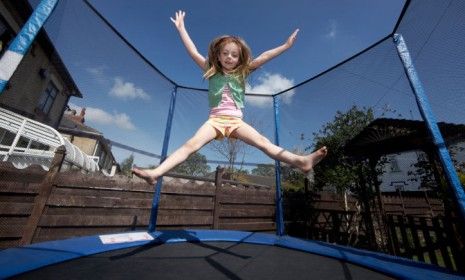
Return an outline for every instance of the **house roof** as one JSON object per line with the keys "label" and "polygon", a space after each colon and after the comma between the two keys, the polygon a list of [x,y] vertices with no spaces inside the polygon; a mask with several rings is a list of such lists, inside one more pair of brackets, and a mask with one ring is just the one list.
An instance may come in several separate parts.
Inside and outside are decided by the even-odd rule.
{"label": "house roof", "polygon": [[104,137],[103,133],[95,129],[84,124],[84,115],[81,110],[81,115],[76,115],[68,113],[64,114],[59,125],[58,130],[60,133],[97,140],[101,145],[101,146],[112,158],[114,162],[115,160],[114,156],[111,148],[111,142]]}
{"label": "house roof", "polygon": [[58,129],[61,132],[77,136],[80,136],[97,139],[103,138],[103,134],[99,131],[91,127],[90,127],[79,121],[75,120],[75,116],[74,116],[70,114],[64,114],[59,126]]}
{"label": "house roof", "polygon": [[[422,150],[428,149],[433,145],[433,141],[425,122],[415,120],[397,119],[379,118],[370,123],[366,128],[353,138],[347,142],[344,148],[346,153],[353,156],[363,156],[378,155],[403,152],[408,151],[421,149]],[[447,145],[452,144],[465,140],[465,124],[455,124],[439,122],[438,127]]]}
{"label": "house roof", "polygon": [[[56,50],[53,44],[44,29],[41,29],[37,35],[36,41],[43,49],[53,65],[58,72],[68,88],[70,89],[69,95],[81,98],[83,97],[80,91],[67,69]],[[16,12],[23,22],[19,25],[21,25],[26,22],[29,18],[33,11],[31,6],[27,0],[18,0],[14,1],[5,1],[5,5],[11,7]]]}

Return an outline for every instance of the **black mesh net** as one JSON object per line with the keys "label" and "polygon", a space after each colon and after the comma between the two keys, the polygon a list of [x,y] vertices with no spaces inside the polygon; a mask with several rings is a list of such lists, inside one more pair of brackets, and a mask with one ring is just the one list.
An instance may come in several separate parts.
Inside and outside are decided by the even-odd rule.
{"label": "black mesh net", "polygon": [[[401,34],[405,40],[429,101],[449,147],[460,178],[464,179],[463,126],[465,113],[462,108],[465,100],[465,0],[419,0],[406,2],[406,8],[393,33],[354,56],[292,88],[279,93],[258,92],[266,96],[247,95],[244,119],[270,140],[275,140],[275,115],[273,97],[279,102],[278,118],[279,146],[296,153],[307,154],[323,145],[330,147],[330,155],[315,169],[313,178],[305,181],[303,175],[284,164],[282,168],[282,182],[285,190],[302,192],[312,186],[319,190],[348,191],[355,196],[373,195],[377,188],[382,192],[395,192],[424,190],[439,192],[441,168],[434,168],[430,162],[436,159],[412,90],[392,38],[394,33]],[[95,124],[110,125],[120,128],[104,135],[115,144],[112,151],[120,164],[132,156],[130,163],[142,166],[158,165],[166,133],[170,132],[169,154],[186,142],[208,118],[207,92],[203,89],[195,89],[175,84],[176,77],[166,77],[129,42],[86,1],[59,1],[58,6],[45,26],[46,31],[71,75],[84,96],[83,100],[71,100],[70,107],[86,107],[89,119]],[[193,175],[209,176],[218,164],[226,166],[240,175],[258,175],[269,178],[268,183],[274,184],[274,162],[258,149],[231,141],[209,143],[198,152],[205,167]],[[363,217],[366,226],[371,223],[375,228],[363,228],[365,232],[381,230],[382,218],[370,222]],[[175,94],[176,98],[171,128],[166,129],[171,101]],[[372,240],[381,248],[387,250],[388,240]],[[353,213],[366,206],[353,203]],[[235,176],[239,180],[251,181],[252,176]],[[370,187],[372,194],[361,191],[361,185]],[[230,152],[235,148],[234,161]],[[368,175],[361,180],[360,174]],[[39,1],[30,1],[34,6]]]}

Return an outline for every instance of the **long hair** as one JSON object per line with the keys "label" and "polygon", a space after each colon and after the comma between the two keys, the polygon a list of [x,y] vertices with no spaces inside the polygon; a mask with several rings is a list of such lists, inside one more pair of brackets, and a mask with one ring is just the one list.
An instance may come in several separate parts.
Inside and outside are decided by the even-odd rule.
{"label": "long hair", "polygon": [[207,79],[218,73],[224,74],[221,64],[218,58],[222,49],[226,44],[230,43],[234,43],[238,46],[239,50],[239,57],[238,64],[234,70],[232,74],[236,76],[244,84],[247,77],[251,73],[250,65],[252,58],[250,49],[243,39],[235,36],[224,35],[216,38],[210,43],[208,51],[207,65],[206,67],[207,69],[204,75],[204,78]]}

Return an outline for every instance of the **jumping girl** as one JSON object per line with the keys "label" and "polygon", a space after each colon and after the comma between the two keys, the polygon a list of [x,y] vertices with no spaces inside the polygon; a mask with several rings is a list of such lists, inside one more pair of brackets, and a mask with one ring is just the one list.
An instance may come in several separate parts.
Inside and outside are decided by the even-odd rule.
{"label": "jumping girl", "polygon": [[327,155],[327,148],[323,147],[308,155],[297,155],[275,145],[249,125],[242,120],[242,110],[244,106],[246,78],[251,72],[285,51],[293,45],[299,30],[295,30],[283,45],[267,51],[252,60],[250,49],[242,39],[234,36],[222,36],[215,39],[210,43],[207,58],[203,57],[199,52],[188,34],[184,24],[185,11],[178,11],[171,20],[175,25],[183,43],[192,59],[204,72],[204,78],[209,80],[209,99],[210,113],[209,118],[198,130],[194,136],[168,157],[157,167],[153,169],[143,169],[133,168],[132,172],[137,176],[146,180],[149,184],[153,185],[159,177],[186,160],[188,156],[195,152],[214,139],[221,139],[225,137],[235,138],[243,141],[248,144],[256,147],[272,158],[286,163],[301,170],[305,175],[320,161]]}

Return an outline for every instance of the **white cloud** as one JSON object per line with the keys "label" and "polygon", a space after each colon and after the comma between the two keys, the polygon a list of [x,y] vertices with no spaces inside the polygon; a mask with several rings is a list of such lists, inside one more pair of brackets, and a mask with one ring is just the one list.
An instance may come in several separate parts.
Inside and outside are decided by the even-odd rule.
{"label": "white cloud", "polygon": [[117,77],[115,78],[114,79],[114,83],[109,93],[110,96],[112,96],[126,100],[129,99],[134,99],[139,98],[145,100],[151,99],[150,98],[150,96],[141,88],[135,86],[134,83],[124,81],[121,77]]}
{"label": "white cloud", "polygon": [[95,67],[90,67],[86,68],[86,70],[93,78],[96,81],[103,85],[106,85],[108,82],[109,84],[109,80],[106,76],[104,72],[104,71],[106,67],[104,66],[99,66]]}
{"label": "white cloud", "polygon": [[[136,128],[134,124],[132,123],[130,118],[127,114],[123,113],[118,113],[116,112],[110,113],[98,108],[86,107],[85,116],[85,121],[97,124],[108,126],[115,126],[122,129],[127,130],[135,130]],[[68,103],[71,109],[75,109],[78,113],[78,115],[82,108],[72,103]]]}
{"label": "white cloud", "polygon": [[[294,80],[286,78],[280,74],[265,73],[265,74],[259,77],[258,78],[259,83],[254,86],[247,85],[246,92],[251,93],[256,93],[266,95],[271,95],[285,90],[294,86]],[[271,97],[270,98],[255,96],[246,96],[247,104],[259,107],[267,107],[272,106],[273,101]],[[292,97],[294,94],[294,90],[290,90],[289,92],[285,93],[282,97],[281,101],[289,105],[292,101]]]}
{"label": "white cloud", "polygon": [[90,67],[86,68],[86,71],[91,74],[95,76],[102,77],[100,76],[104,76],[104,71],[105,67],[103,66],[99,66],[95,67]]}
{"label": "white cloud", "polygon": [[330,19],[332,20],[329,20],[329,24],[327,28],[327,31],[325,35],[326,38],[333,39],[336,37],[337,33],[337,23],[334,19]]}
{"label": "white cloud", "polygon": [[125,81],[120,77],[111,78],[106,75],[105,71],[107,67],[103,66],[98,66],[94,67],[89,67],[85,69],[92,77],[96,81],[102,85],[108,87],[112,86],[108,94],[111,96],[119,98],[125,100],[131,99],[135,99],[139,98],[145,100],[149,100],[150,96],[141,88],[136,86],[134,83]]}

